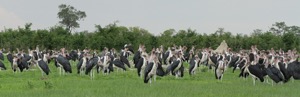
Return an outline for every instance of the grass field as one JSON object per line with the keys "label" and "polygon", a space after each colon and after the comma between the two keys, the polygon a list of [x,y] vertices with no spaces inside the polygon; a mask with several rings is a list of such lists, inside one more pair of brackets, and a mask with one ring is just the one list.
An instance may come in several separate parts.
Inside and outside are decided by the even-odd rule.
{"label": "grass field", "polygon": [[124,72],[114,72],[108,75],[96,74],[94,80],[91,80],[89,76],[81,76],[76,73],[75,66],[73,66],[73,73],[71,74],[60,76],[52,63],[50,65],[51,72],[47,79],[41,80],[41,73],[39,69],[13,74],[13,73],[6,59],[4,63],[5,63],[8,70],[4,71],[0,71],[0,93],[1,97],[217,97],[215,96],[222,97],[299,97],[300,95],[299,86],[300,88],[300,82],[298,81],[293,82],[291,81],[285,84],[276,84],[273,86],[269,84],[259,82],[254,86],[251,78],[246,79],[238,78],[239,69],[236,73],[232,73],[230,68],[224,73],[223,81],[217,81],[214,77],[214,73],[210,71],[204,72],[198,71],[195,76],[189,76],[186,71],[184,77],[176,79],[174,76],[158,77],[156,82],[154,82],[150,85],[148,84],[144,84],[142,79],[138,77],[135,70],[131,70]]}

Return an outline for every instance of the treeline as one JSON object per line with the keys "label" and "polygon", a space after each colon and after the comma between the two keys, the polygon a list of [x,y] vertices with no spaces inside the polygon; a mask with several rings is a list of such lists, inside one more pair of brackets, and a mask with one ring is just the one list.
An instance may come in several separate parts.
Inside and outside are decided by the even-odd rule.
{"label": "treeline", "polygon": [[95,27],[95,31],[91,32],[85,31],[81,32],[77,32],[72,34],[67,30],[63,27],[59,26],[54,26],[49,29],[31,30],[31,23],[25,25],[25,27],[21,27],[17,29],[6,29],[0,32],[0,47],[3,48],[14,50],[18,48],[27,50],[29,48],[35,48],[38,44],[41,49],[56,49],[64,47],[68,49],[80,49],[89,48],[99,50],[101,50],[105,47],[111,48],[120,49],[126,44],[131,43],[136,50],[139,44],[144,44],[147,48],[149,50],[154,47],[159,47],[160,45],[164,45],[164,47],[175,45],[184,45],[188,47],[194,46],[198,48],[203,48],[210,47],[214,49],[225,39],[229,47],[236,51],[242,49],[249,49],[253,45],[257,45],[258,49],[270,49],[270,48],[287,50],[297,48],[295,49],[300,50],[300,39],[299,35],[300,31],[300,27],[296,26],[288,26],[283,22],[278,22],[273,24],[269,31],[264,32],[260,30],[254,30],[250,35],[242,34],[236,34],[234,35],[230,32],[226,32],[223,28],[219,28],[215,33],[208,34],[196,32],[196,31],[191,29],[175,31],[174,29],[170,29],[165,31],[157,36],[154,35],[144,29],[136,27],[129,27],[119,26],[115,23],[110,24],[104,27],[97,25]]}

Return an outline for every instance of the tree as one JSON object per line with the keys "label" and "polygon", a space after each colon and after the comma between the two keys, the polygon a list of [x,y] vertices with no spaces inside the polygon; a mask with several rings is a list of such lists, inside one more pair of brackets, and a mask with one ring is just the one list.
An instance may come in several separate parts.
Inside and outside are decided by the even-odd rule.
{"label": "tree", "polygon": [[66,28],[70,33],[71,31],[71,29],[78,28],[79,28],[79,24],[78,21],[84,19],[86,17],[86,13],[83,11],[78,10],[74,8],[75,7],[68,5],[62,4],[60,5],[59,6],[59,10],[58,15],[57,13],[59,19],[60,19],[59,23],[60,23],[65,26],[66,26]]}
{"label": "tree", "polygon": [[286,31],[287,33],[288,27],[285,23],[286,22],[276,22],[274,25],[273,23],[271,29],[270,27],[270,32],[272,32],[277,35],[281,35],[285,33]]}
{"label": "tree", "polygon": [[288,32],[284,34],[282,38],[283,41],[285,45],[285,50],[291,50],[296,47],[297,39],[297,37],[295,33],[291,32]]}
{"label": "tree", "polygon": [[225,31],[224,32],[224,28],[218,28],[218,30],[214,33],[221,35],[223,35]]}
{"label": "tree", "polygon": [[252,37],[258,36],[262,34],[263,33],[261,29],[257,29],[253,30],[253,32],[251,34]]}
{"label": "tree", "polygon": [[174,38],[173,40],[174,33],[175,33],[177,32],[173,29],[170,29],[166,30],[162,33],[161,34],[158,39],[158,44],[161,44],[159,45],[163,44],[165,46],[163,47],[168,47],[173,45],[173,42]]}

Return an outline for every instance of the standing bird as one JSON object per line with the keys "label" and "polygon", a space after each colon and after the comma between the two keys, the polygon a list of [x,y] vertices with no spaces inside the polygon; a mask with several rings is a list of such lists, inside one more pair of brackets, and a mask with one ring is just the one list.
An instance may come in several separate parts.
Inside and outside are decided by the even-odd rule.
{"label": "standing bird", "polygon": [[[283,75],[280,70],[279,63],[278,59],[276,58],[275,57],[274,63],[270,66],[267,68],[266,67],[266,72],[269,77],[276,83],[281,82],[279,81],[284,81],[285,79]],[[272,84],[273,86],[273,81]]]}
{"label": "standing bird", "polygon": [[19,62],[19,60],[15,55],[12,60],[12,69],[15,74],[19,68],[18,69],[19,64],[18,66]]}
{"label": "standing bird", "polygon": [[[125,72],[126,70],[126,68],[124,63],[119,60],[121,59],[115,58],[114,58],[112,62],[113,65],[124,70]],[[118,70],[118,69],[117,68],[117,70]]]}
{"label": "standing bird", "polygon": [[28,70],[29,69],[29,65],[26,58],[23,57],[22,56],[18,65],[21,71],[21,73],[24,69]]}
{"label": "standing bird", "polygon": [[61,76],[61,72],[66,73],[72,73],[72,71],[70,63],[66,58],[61,55],[58,55],[58,57],[56,59],[58,66],[59,64],[59,70],[60,68],[59,72]]}
{"label": "standing bird", "polygon": [[[273,66],[269,66],[271,67],[266,68],[266,72],[269,77],[276,83],[281,82],[279,81],[284,81],[284,77],[280,71],[280,70]],[[273,86],[273,83],[272,84]]]}
{"label": "standing bird", "polygon": [[152,81],[151,79],[154,77],[155,80],[156,72],[157,64],[153,62],[149,62],[145,69],[144,76],[144,83],[148,83],[150,79],[150,85]]}
{"label": "standing bird", "polygon": [[[209,58],[209,54],[207,50],[203,50],[203,51],[198,53],[198,57],[200,58],[200,63],[199,64],[205,64],[203,65],[208,66]],[[200,65],[197,66],[199,67]]]}
{"label": "standing bird", "polygon": [[230,67],[234,67],[236,64],[240,59],[240,57],[236,55],[232,55],[234,56],[231,56],[231,61],[229,61],[228,66]]}
{"label": "standing bird", "polygon": [[199,55],[195,55],[194,57],[190,59],[189,64],[190,65],[189,68],[189,73],[190,75],[194,75],[196,72],[196,70],[200,61],[199,57],[197,56]]}
{"label": "standing bird", "polygon": [[283,75],[285,79],[284,82],[287,82],[289,80],[288,77],[289,75],[287,69],[288,65],[285,61],[287,60],[283,60],[283,62],[279,62],[278,64],[281,72]]}
{"label": "standing bird", "polygon": [[[98,65],[101,65],[99,66],[103,68],[103,73],[106,74],[110,73],[109,64],[110,66],[110,60],[111,60],[109,56],[108,57],[109,53],[107,53],[107,54],[103,56],[100,58],[101,64]],[[100,71],[100,68],[98,68],[98,71]]]}
{"label": "standing bird", "polygon": [[40,58],[39,57],[37,63],[40,70],[41,70],[42,76],[43,78],[44,76],[44,72],[47,76],[48,74],[49,76],[50,70],[47,63],[43,60]]}
{"label": "standing bird", "polygon": [[134,56],[133,59],[135,69],[136,67],[137,69],[137,65],[139,61],[139,60],[141,57],[141,52],[137,51]]}
{"label": "standing bird", "polygon": [[264,66],[259,64],[253,65],[249,65],[248,63],[247,67],[246,65],[243,72],[242,70],[242,72],[246,73],[245,72],[249,73],[252,77],[253,81],[253,85],[255,85],[256,78],[257,79],[258,79],[262,82],[264,82]]}
{"label": "standing bird", "polygon": [[109,66],[108,65],[109,72],[113,72],[114,70],[113,65],[113,61],[116,55],[115,54],[112,50],[112,48],[110,52],[108,52],[108,55],[110,59]]}
{"label": "standing bird", "polygon": [[164,64],[166,64],[168,68],[170,66],[172,61],[173,61],[174,55],[173,54],[175,51],[175,49],[171,48],[173,49],[169,48],[168,49],[163,55],[163,60]]}
{"label": "standing bird", "polygon": [[89,60],[87,65],[86,66],[85,74],[88,75],[90,73],[91,80],[92,79],[94,79],[94,72],[93,68],[100,64],[101,64],[100,58],[98,57],[94,57]]}
{"label": "standing bird", "polygon": [[184,74],[183,69],[184,71],[183,64],[181,57],[182,58],[181,56],[180,58],[181,54],[180,52],[177,52],[174,57],[174,60],[170,63],[172,64],[168,66],[166,70],[166,74],[169,74],[171,71],[171,74],[176,76],[176,78],[180,76],[181,77],[183,77],[183,72]]}
{"label": "standing bird", "polygon": [[225,64],[224,60],[222,60],[218,61],[218,63],[216,64],[215,75],[216,79],[221,80],[222,80],[222,79],[224,72],[225,68]]}
{"label": "standing bird", "polygon": [[165,72],[160,61],[159,63],[158,61],[157,66],[156,75],[160,76],[164,76],[165,74]]}
{"label": "standing bird", "polygon": [[[287,75],[286,79],[288,80],[292,77],[296,80],[300,80],[300,62],[297,61],[299,60],[296,60],[288,64],[287,69]],[[297,59],[299,59],[298,57]]]}
{"label": "standing bird", "polygon": [[87,59],[86,54],[84,54],[82,58],[80,60],[77,65],[77,68],[78,72],[77,73],[81,75],[83,74],[86,68],[86,66],[88,62],[88,57]]}
{"label": "standing bird", "polygon": [[10,52],[7,54],[7,58],[10,63],[11,63],[11,67],[13,67],[13,56]]}
{"label": "standing bird", "polygon": [[157,65],[158,61],[157,57],[154,53],[154,51],[152,51],[152,52],[147,65],[145,68],[144,75],[144,83],[148,83],[150,80],[150,85],[152,81],[152,77],[153,78],[155,82],[156,80],[156,73],[157,67],[158,63]]}
{"label": "standing bird", "polygon": [[128,59],[127,59],[130,53],[129,54],[128,48],[124,47],[126,48],[121,52],[120,58],[121,62],[122,62],[128,66],[130,68],[131,67],[129,62]]}
{"label": "standing bird", "polygon": [[147,54],[144,52],[142,52],[141,57],[136,65],[137,71],[139,77],[143,77],[140,75],[144,72],[143,71],[145,68],[148,62],[147,59]]}
{"label": "standing bird", "polygon": [[213,69],[211,68],[216,67],[218,60],[218,56],[217,55],[212,53],[211,51],[208,55],[208,61],[209,69]]}

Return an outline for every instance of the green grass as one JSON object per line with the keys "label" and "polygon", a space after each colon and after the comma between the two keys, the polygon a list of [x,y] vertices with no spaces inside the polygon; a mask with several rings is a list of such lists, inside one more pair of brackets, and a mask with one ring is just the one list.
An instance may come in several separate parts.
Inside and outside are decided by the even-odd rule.
{"label": "green grass", "polygon": [[200,72],[200,69],[195,76],[189,76],[187,72],[185,72],[185,77],[176,79],[174,76],[158,77],[156,82],[149,84],[144,84],[142,79],[138,77],[135,70],[131,70],[124,72],[114,72],[108,75],[96,74],[94,80],[91,80],[89,76],[81,76],[75,73],[75,66],[73,66],[73,73],[68,75],[60,76],[52,63],[50,65],[51,72],[47,79],[41,80],[41,73],[39,69],[35,68],[36,70],[13,74],[13,73],[6,59],[5,61],[6,67],[10,69],[4,71],[0,71],[0,93],[1,97],[213,97],[217,96],[222,97],[299,97],[300,94],[299,89],[300,83],[299,81],[291,82],[291,81],[285,84],[276,84],[272,87],[270,84],[258,82],[254,87],[251,77],[247,79],[237,78],[239,71],[233,74],[229,68],[224,75],[223,81],[218,81],[214,78],[214,74],[211,70],[204,72]]}

